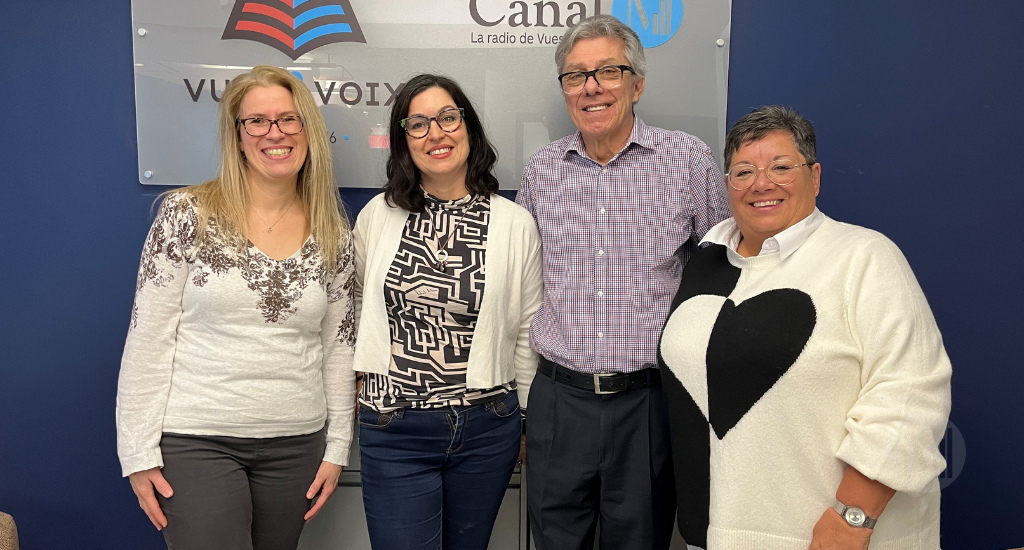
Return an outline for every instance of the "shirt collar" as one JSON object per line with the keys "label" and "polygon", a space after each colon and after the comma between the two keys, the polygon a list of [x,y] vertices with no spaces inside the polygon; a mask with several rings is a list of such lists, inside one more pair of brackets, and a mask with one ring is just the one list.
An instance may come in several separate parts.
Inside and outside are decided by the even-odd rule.
{"label": "shirt collar", "polygon": [[[758,255],[760,256],[775,253],[780,253],[780,260],[784,260],[796,251],[821,225],[826,217],[816,207],[810,215],[774,236],[765,240]],[[723,245],[736,252],[741,239],[741,234],[733,216],[714,226],[702,239],[700,244],[711,243]]]}
{"label": "shirt collar", "polygon": [[[654,136],[653,132],[639,117],[634,114],[634,125],[626,145],[611,159],[614,160],[633,144],[652,150],[655,149]],[[586,156],[584,143],[581,134],[578,130],[567,143],[563,154],[563,158],[572,152],[582,156]]]}

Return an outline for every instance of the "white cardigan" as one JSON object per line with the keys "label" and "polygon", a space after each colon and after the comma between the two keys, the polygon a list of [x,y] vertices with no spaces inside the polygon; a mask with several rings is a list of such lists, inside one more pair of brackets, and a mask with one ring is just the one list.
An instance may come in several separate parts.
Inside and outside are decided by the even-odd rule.
{"label": "white cardigan", "polygon": [[[494,388],[515,378],[521,408],[526,408],[529,389],[537,369],[538,355],[529,346],[529,327],[543,296],[540,238],[534,219],[525,209],[495,193],[490,197],[491,211],[487,237],[484,270],[484,293],[468,359],[466,384],[468,389]],[[400,208],[388,206],[382,193],[373,198],[359,214],[353,234],[356,249],[357,311],[359,322],[353,368],[357,371],[386,375],[392,362],[391,349],[392,344],[384,296],[385,278],[399,248],[403,232],[410,212]]]}

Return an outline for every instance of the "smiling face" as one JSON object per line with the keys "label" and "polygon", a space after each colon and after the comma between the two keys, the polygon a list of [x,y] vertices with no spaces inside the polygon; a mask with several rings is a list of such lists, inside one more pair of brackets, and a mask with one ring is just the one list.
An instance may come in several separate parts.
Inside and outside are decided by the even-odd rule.
{"label": "smiling face", "polygon": [[[630,71],[624,71],[620,87],[608,89],[598,85],[594,78],[588,78],[583,90],[579,94],[565,95],[566,107],[570,117],[586,142],[605,141],[618,142],[627,140],[633,128],[633,104],[639,100],[644,88],[644,77],[638,77]],[[625,56],[622,42],[614,38],[599,37],[579,40],[573,46],[566,58],[562,73],[573,71],[588,71],[609,65],[630,65]]]}
{"label": "smiling face", "polygon": [[[285,135],[275,123],[267,135],[259,137],[249,136],[240,124],[238,128],[241,150],[245,156],[248,169],[248,177],[256,182],[276,183],[282,181],[297,182],[297,176],[306,159],[308,147],[305,129],[294,135]],[[241,102],[237,119],[242,119],[258,117],[274,120],[289,115],[298,115],[291,92],[281,86],[268,87],[258,86],[246,93]]]}
{"label": "smiling face", "polygon": [[[465,121],[454,131],[450,133],[443,131],[435,120],[431,120],[428,134],[422,138],[414,138],[406,134],[407,143],[413,162],[420,172],[422,183],[428,187],[434,184],[460,183],[464,185],[468,166],[467,162],[470,150],[469,138]],[[441,87],[431,87],[411,98],[407,116],[419,115],[432,118],[445,109],[458,107],[448,92]]]}
{"label": "smiling face", "polygon": [[[819,190],[821,166],[817,163],[810,167],[804,166],[796,168],[796,179],[791,183],[782,187],[770,181],[763,170],[759,170],[754,183],[747,189],[739,191],[728,185],[730,205],[737,224],[743,236],[740,253],[744,255],[758,255],[763,242],[807,217],[814,211]],[[751,164],[760,168],[766,167],[775,160],[790,160],[797,164],[806,163],[806,158],[799,153],[790,133],[776,129],[758,140],[744,143],[732,156],[730,168],[742,163]]]}

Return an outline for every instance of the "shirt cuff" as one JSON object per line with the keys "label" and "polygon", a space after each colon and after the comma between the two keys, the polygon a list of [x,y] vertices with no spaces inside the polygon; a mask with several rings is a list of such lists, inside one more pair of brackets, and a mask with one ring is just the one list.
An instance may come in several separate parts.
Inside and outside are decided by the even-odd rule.
{"label": "shirt cuff", "polygon": [[328,442],[323,460],[323,461],[342,466],[347,466],[348,464],[349,452],[350,450],[348,446],[344,446],[339,442]]}
{"label": "shirt cuff", "polygon": [[156,447],[127,457],[121,457],[120,461],[122,469],[122,476],[126,477],[133,473],[142,471],[157,467],[162,468],[164,465],[160,448]]}

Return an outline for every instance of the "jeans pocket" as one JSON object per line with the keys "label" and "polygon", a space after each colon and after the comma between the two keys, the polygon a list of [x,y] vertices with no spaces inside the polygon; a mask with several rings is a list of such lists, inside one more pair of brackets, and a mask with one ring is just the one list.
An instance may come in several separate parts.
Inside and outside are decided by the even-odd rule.
{"label": "jeans pocket", "polygon": [[401,418],[404,414],[404,409],[400,409],[390,412],[383,413],[377,412],[367,408],[360,407],[358,418],[359,425],[369,428],[381,429],[389,427],[395,420]]}
{"label": "jeans pocket", "polygon": [[516,391],[512,391],[500,399],[487,404],[486,408],[492,412],[497,418],[505,418],[517,413],[519,410],[518,396]]}

